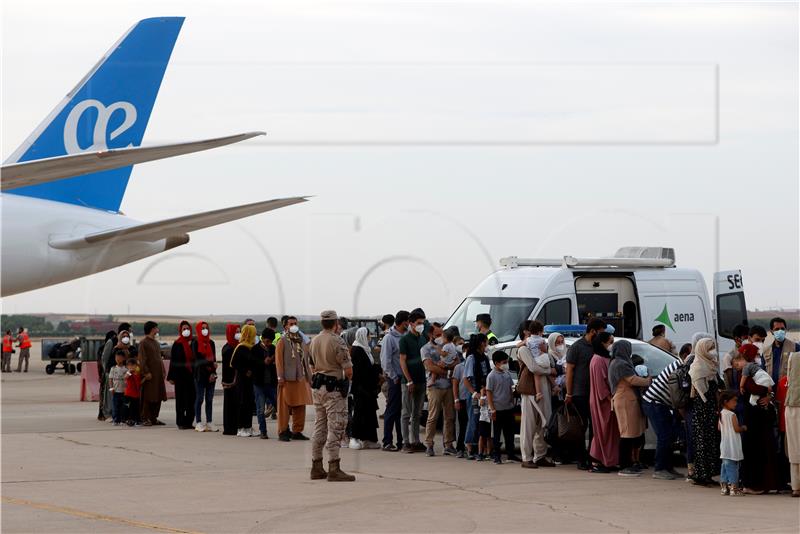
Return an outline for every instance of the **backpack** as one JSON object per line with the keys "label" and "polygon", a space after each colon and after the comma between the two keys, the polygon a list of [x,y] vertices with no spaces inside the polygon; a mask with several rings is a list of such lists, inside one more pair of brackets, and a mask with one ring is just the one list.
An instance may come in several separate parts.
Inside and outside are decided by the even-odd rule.
{"label": "backpack", "polygon": [[687,407],[690,399],[691,385],[691,378],[689,375],[689,365],[679,365],[673,374],[668,378],[668,385],[670,397],[673,409],[682,409]]}

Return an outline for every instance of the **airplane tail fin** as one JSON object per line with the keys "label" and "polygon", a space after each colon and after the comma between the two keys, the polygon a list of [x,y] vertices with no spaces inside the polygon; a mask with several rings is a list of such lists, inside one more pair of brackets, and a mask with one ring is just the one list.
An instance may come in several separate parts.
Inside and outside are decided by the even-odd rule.
{"label": "airplane tail fin", "polygon": [[[184,17],[164,17],[141,20],[128,31],[45,119],[5,163],[17,163],[72,154],[140,146],[164,73],[183,22]],[[118,168],[16,189],[12,193],[112,211],[119,210],[133,166]]]}

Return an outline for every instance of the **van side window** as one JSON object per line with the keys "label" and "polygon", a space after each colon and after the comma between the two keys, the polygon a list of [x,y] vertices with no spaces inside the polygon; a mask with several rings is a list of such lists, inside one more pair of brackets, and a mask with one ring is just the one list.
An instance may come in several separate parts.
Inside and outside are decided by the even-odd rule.
{"label": "van side window", "polygon": [[564,298],[551,301],[546,303],[538,315],[536,319],[545,325],[552,324],[571,324],[571,302],[569,298]]}
{"label": "van side window", "polygon": [[717,308],[716,312],[717,318],[717,328],[720,336],[733,340],[733,328],[739,324],[748,324],[746,307],[743,293],[734,293],[722,294],[717,296]]}

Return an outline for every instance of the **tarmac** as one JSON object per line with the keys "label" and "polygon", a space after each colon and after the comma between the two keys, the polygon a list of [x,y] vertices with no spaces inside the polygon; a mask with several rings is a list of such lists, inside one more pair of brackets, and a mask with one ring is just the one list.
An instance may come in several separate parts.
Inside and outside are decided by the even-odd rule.
{"label": "tarmac", "polygon": [[[342,450],[342,468],[358,477],[354,484],[309,480],[310,442],[278,442],[274,420],[269,422],[269,441],[179,430],[174,425],[174,401],[165,402],[160,417],[168,426],[148,428],[117,427],[96,420],[97,403],[78,402],[80,376],[46,375],[36,353],[29,374],[2,374],[2,531],[7,533],[188,532],[450,532],[462,534],[473,532],[722,532],[797,533],[800,529],[800,500],[781,495],[722,497],[717,488],[695,488],[683,480],[657,481],[648,476],[632,478],[582,472],[571,466],[525,470],[515,463],[496,465],[440,456],[440,444],[437,457],[376,450]],[[215,397],[215,422],[221,424],[222,396]],[[309,408],[306,434],[312,434],[314,412]]]}

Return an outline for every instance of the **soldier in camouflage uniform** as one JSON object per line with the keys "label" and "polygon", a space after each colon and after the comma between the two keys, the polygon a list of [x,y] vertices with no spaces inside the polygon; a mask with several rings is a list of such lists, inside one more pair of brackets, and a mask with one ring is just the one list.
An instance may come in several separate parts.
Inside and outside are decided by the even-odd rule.
{"label": "soldier in camouflage uniform", "polygon": [[[327,478],[328,481],[354,481],[355,477],[340,470],[340,444],[344,435],[348,418],[346,396],[349,381],[352,377],[352,366],[348,348],[340,336],[334,332],[338,322],[338,316],[334,310],[326,310],[321,313],[322,332],[314,338],[311,344],[311,357],[313,361],[312,394],[316,414],[314,432],[312,439],[312,466],[310,475],[312,480]],[[328,472],[323,469],[323,446],[328,452]]]}

